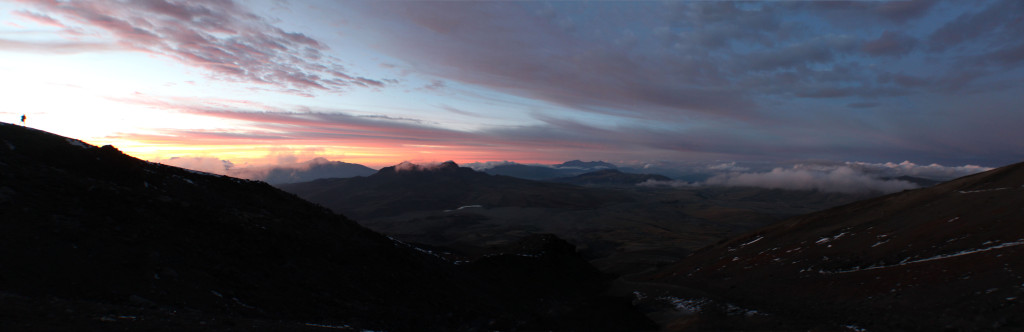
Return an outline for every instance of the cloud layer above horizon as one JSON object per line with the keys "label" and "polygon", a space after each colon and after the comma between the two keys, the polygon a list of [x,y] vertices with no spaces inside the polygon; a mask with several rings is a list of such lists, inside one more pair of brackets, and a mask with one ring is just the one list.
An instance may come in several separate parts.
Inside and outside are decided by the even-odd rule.
{"label": "cloud layer above horizon", "polygon": [[[290,149],[317,156],[382,166],[408,160],[465,162],[503,160],[556,162],[573,159],[624,161],[765,160],[865,161],[864,165],[909,160],[923,164],[999,166],[1024,159],[1024,101],[1017,96],[1024,95],[1024,2],[1012,0],[956,1],[676,2],[277,1],[19,1],[0,3],[0,18],[10,23],[0,28],[0,56],[20,65],[0,65],[12,89],[41,89],[37,94],[15,93],[21,105],[40,105],[44,110],[3,110],[11,119],[28,111],[41,127],[60,133],[82,129],[59,120],[61,114],[94,110],[68,110],[36,95],[91,96],[103,103],[123,110],[106,134],[83,139],[126,145],[125,150],[152,159],[186,158],[253,159]],[[94,54],[147,64],[162,60],[176,67],[109,73],[133,89],[98,90],[87,77],[42,72],[56,63],[85,68],[102,64]],[[839,168],[823,174],[785,168],[753,176],[723,177],[716,181],[749,183],[803,177],[825,182],[848,176]],[[251,150],[249,157],[220,155],[229,149]],[[142,121],[149,115],[178,121]]]}

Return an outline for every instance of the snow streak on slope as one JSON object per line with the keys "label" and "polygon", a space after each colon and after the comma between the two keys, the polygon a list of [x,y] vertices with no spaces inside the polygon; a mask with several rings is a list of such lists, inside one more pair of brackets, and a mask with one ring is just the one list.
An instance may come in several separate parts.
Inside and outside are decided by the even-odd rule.
{"label": "snow streak on slope", "polygon": [[1024,239],[1019,239],[1018,241],[1010,242],[992,246],[981,248],[966,250],[950,254],[938,255],[926,258],[914,260],[905,259],[899,263],[890,265],[870,266],[866,268],[855,267],[852,269],[832,271],[819,271],[820,273],[825,274],[845,273],[888,268],[938,260],[984,252],[1009,247],[1018,246],[1024,244]]}

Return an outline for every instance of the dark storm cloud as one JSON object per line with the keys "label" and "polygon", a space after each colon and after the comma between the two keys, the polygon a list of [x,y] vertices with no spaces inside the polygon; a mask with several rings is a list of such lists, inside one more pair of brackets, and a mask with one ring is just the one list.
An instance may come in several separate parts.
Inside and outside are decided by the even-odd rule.
{"label": "dark storm cloud", "polygon": [[187,1],[146,0],[142,1],[45,1],[27,2],[50,15],[27,12],[18,15],[59,27],[67,25],[52,16],[89,28],[103,30],[116,36],[121,47],[170,57],[189,65],[206,69],[222,79],[275,86],[279,91],[340,90],[353,86],[368,87],[379,87],[385,84],[381,81],[353,75],[336,60],[325,54],[329,47],[302,33],[284,31],[232,1]]}
{"label": "dark storm cloud", "polygon": [[[925,161],[1001,162],[1023,158],[1015,139],[997,138],[992,132],[1022,138],[1005,130],[1016,120],[1010,95],[1022,92],[1021,65],[1024,61],[1023,2],[1011,0],[970,3],[917,1],[582,3],[574,2],[461,3],[377,2],[356,8],[370,17],[393,20],[388,24],[373,25],[389,36],[403,36],[385,42],[383,47],[432,76],[550,102],[577,110],[677,124],[686,130],[630,129],[567,123],[554,114],[544,117],[545,125],[519,128],[501,134],[526,140],[548,137],[598,144],[621,144],[682,152],[713,152],[763,156],[777,155],[847,159],[857,156],[872,160],[921,158]],[[1001,129],[986,131],[980,124],[981,120]]]}
{"label": "dark storm cloud", "polygon": [[633,35],[628,29],[612,31],[577,30],[572,27],[583,23],[536,8],[532,4],[443,2],[386,2],[368,4],[370,11],[382,15],[400,15],[407,25],[384,27],[380,33],[390,36],[401,36],[399,41],[383,44],[396,54],[408,54],[419,71],[439,74],[466,83],[475,84],[596,112],[603,112],[610,108],[625,109],[641,107],[655,113],[670,114],[679,109],[691,110],[698,114],[732,114],[736,116],[751,116],[754,104],[743,95],[719,89],[720,85],[728,83],[720,69],[710,59],[684,56],[684,50],[665,49],[666,54],[648,54],[642,49],[657,41],[646,35]]}
{"label": "dark storm cloud", "polygon": [[796,7],[809,10],[816,14],[825,16],[831,20],[835,20],[847,22],[854,24],[862,24],[866,22],[875,21],[882,23],[894,23],[898,25],[902,25],[925,16],[940,0],[922,0],[904,1],[896,0],[894,1],[809,1],[792,4]]}
{"label": "dark storm cloud", "polygon": [[1024,11],[1024,3],[1013,0],[1002,0],[993,2],[990,6],[980,8],[980,10],[963,13],[936,30],[928,36],[930,51],[940,52],[967,43],[990,43],[997,47],[1007,43],[1012,44],[1020,44],[1020,33],[1024,31],[1024,26],[1019,19]]}

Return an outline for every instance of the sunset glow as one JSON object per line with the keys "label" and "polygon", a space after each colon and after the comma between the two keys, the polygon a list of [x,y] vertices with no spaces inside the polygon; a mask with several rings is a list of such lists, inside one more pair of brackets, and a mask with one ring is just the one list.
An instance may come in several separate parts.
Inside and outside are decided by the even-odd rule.
{"label": "sunset glow", "polygon": [[24,113],[27,125],[98,145],[111,144],[131,155],[153,161],[188,158],[257,166],[324,158],[379,167],[410,161],[557,163],[573,159],[631,162],[722,160],[813,160],[998,165],[1024,160],[1023,103],[1024,88],[1024,3],[1016,0],[852,2],[668,1],[664,2],[506,1],[30,1],[0,1],[0,121],[18,123]]}

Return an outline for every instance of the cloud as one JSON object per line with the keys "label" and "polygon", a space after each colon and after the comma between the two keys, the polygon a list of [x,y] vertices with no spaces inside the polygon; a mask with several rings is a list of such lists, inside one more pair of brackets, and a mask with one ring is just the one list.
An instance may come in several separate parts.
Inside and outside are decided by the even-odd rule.
{"label": "cloud", "polygon": [[827,169],[816,169],[796,166],[789,169],[777,168],[765,173],[732,173],[716,175],[706,180],[703,184],[710,185],[756,187],[775,189],[800,190],[811,190],[825,192],[854,193],[861,193],[878,192],[887,193],[916,188],[915,184],[906,181],[878,179],[853,168],[844,166]]}
{"label": "cloud", "polygon": [[743,56],[750,69],[756,71],[768,71],[782,69],[791,69],[798,66],[806,66],[815,64],[830,63],[834,61],[837,53],[845,53],[854,49],[860,43],[857,39],[847,36],[830,35],[809,40],[805,42],[796,43]]}
{"label": "cloud", "polygon": [[729,162],[727,163],[715,164],[707,166],[707,169],[713,171],[727,171],[740,172],[749,171],[751,168],[741,166],[737,166],[737,162]]}
{"label": "cloud", "polygon": [[860,50],[866,53],[875,56],[883,56],[900,57],[909,53],[914,49],[918,42],[916,38],[903,33],[887,30],[877,39],[864,43]]}
{"label": "cloud", "polygon": [[116,45],[107,43],[89,42],[66,42],[44,41],[29,41],[5,39],[0,39],[0,51],[12,51],[51,54],[69,54],[89,52],[96,52],[111,51],[119,49]]}
{"label": "cloud", "polygon": [[[380,27],[372,37],[388,52],[402,57],[420,71],[461,82],[496,89],[525,97],[542,99],[558,104],[600,113],[612,108],[631,110],[641,106],[650,112],[666,115],[681,109],[703,114],[746,116],[753,105],[744,95],[723,91],[718,87],[728,82],[720,75],[714,62],[688,57],[646,57],[640,51],[651,46],[652,40],[641,39],[635,48],[623,47],[631,32],[621,31],[598,36],[583,35],[561,23],[569,18],[556,11],[544,11],[541,4],[514,5],[472,2],[372,2],[361,4],[368,17],[377,17],[392,21],[395,25],[367,22]],[[621,112],[621,115],[648,116],[643,113]],[[614,5],[600,6],[601,10]],[[570,7],[574,4],[558,4]]]}
{"label": "cloud", "polygon": [[993,169],[976,165],[946,166],[936,164],[920,165],[907,161],[899,163],[836,162],[822,161],[807,161],[796,163],[744,162],[732,162],[662,163],[655,168],[678,179],[689,177],[690,181],[649,181],[639,185],[651,187],[693,188],[703,186],[741,186],[793,190],[814,190],[824,192],[859,193],[877,192],[886,193],[915,188],[916,185],[896,178],[904,176],[916,177],[940,181],[945,181]]}
{"label": "cloud", "polygon": [[994,168],[975,165],[951,166],[945,166],[937,164],[924,165],[920,165],[907,161],[899,163],[893,163],[891,162],[883,163],[850,162],[846,164],[853,168],[887,177],[910,176],[918,177],[937,180],[948,180],[990,170]]}
{"label": "cloud", "polygon": [[851,103],[847,105],[848,107],[855,108],[871,108],[879,106],[881,104],[874,102],[854,102],[856,103]]}
{"label": "cloud", "polygon": [[679,181],[675,180],[667,181],[649,179],[636,185],[640,187],[657,188],[696,188],[701,186],[703,184],[683,181]]}
{"label": "cloud", "polygon": [[939,0],[920,0],[918,1],[892,1],[877,3],[873,11],[879,15],[887,19],[901,23],[924,16]]}
{"label": "cloud", "polygon": [[191,1],[185,2],[158,0],[144,1],[65,1],[29,2],[47,14],[21,11],[20,16],[39,21],[65,25],[49,16],[54,15],[87,28],[105,32],[116,38],[121,48],[169,57],[188,65],[209,70],[215,78],[272,86],[281,91],[310,91],[323,90],[340,91],[353,87],[382,87],[383,81],[351,74],[338,60],[328,56],[326,45],[304,34],[282,30],[233,1]]}
{"label": "cloud", "polygon": [[[477,171],[482,171],[496,167],[500,166],[513,165],[521,165],[515,162],[505,160],[507,161],[490,161],[482,162],[464,163],[460,165],[463,167],[467,167]],[[550,165],[530,165],[533,166],[541,166],[550,167]]]}
{"label": "cloud", "polygon": [[1019,33],[1022,28],[1019,23],[1019,14],[1024,8],[1024,4],[1014,0],[1001,0],[993,2],[990,6],[984,7],[979,11],[970,11],[962,14],[942,26],[930,34],[928,38],[928,43],[931,51],[940,52],[964,43],[972,43],[980,41],[1019,42],[1017,38],[1010,38],[1010,34]]}
{"label": "cloud", "polygon": [[167,165],[179,167],[209,173],[223,175],[232,175],[234,164],[229,161],[216,158],[206,157],[172,157],[167,159],[161,159],[151,160],[154,162],[161,163]]}
{"label": "cloud", "polygon": [[917,0],[915,1],[809,1],[796,4],[793,7],[806,9],[816,14],[826,16],[831,20],[842,21],[851,24],[863,25],[868,22],[904,24],[911,21],[925,17],[939,0]]}
{"label": "cloud", "polygon": [[67,28],[64,24],[53,18],[47,15],[31,11],[23,10],[13,11],[12,13],[17,16],[28,19],[39,24],[62,28]]}
{"label": "cloud", "polygon": [[213,157],[188,156],[182,157],[160,158],[151,161],[163,164],[192,170],[244,179],[266,181],[272,183],[282,183],[308,181],[318,178],[337,177],[347,177],[372,174],[372,170],[368,170],[357,165],[334,161],[322,157],[318,157],[302,162],[298,162],[298,157],[290,153],[278,153],[269,157],[277,161],[266,164],[247,165],[237,165],[231,161]]}

